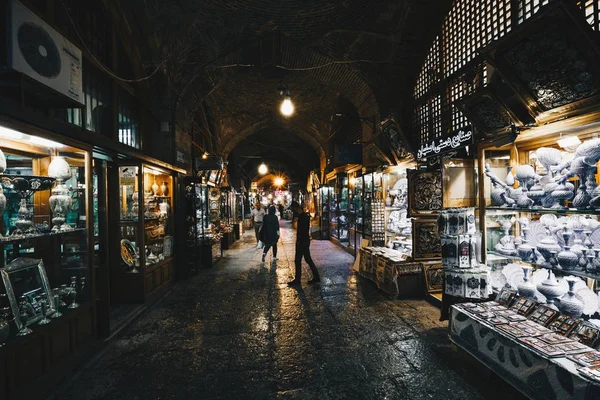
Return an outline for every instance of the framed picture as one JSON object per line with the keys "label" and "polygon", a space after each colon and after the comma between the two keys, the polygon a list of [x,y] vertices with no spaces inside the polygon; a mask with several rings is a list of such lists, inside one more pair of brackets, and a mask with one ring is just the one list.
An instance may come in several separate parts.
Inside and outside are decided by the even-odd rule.
{"label": "framed picture", "polygon": [[163,242],[163,255],[165,259],[171,257],[173,253],[173,237],[170,235],[168,235],[164,237]]}
{"label": "framed picture", "polygon": [[444,270],[441,262],[424,262],[423,265],[423,270],[426,290],[428,294],[435,293],[441,293],[443,289]]}
{"label": "framed picture", "polygon": [[437,221],[434,219],[415,219],[413,222],[413,260],[426,260],[441,257],[441,242],[437,226]]}
{"label": "framed picture", "polygon": [[[42,260],[20,257],[12,261],[0,270],[7,297],[9,301],[12,313],[15,317],[14,321],[19,332],[23,332],[29,326],[38,322],[56,311],[53,299],[53,293],[47,277],[46,271]],[[46,313],[41,305],[40,300],[44,301],[46,305]],[[25,309],[29,310],[25,313],[21,315],[21,310]]]}
{"label": "framed picture", "polygon": [[407,170],[408,184],[408,216],[411,217],[436,217],[441,209],[443,196],[441,171],[413,170]]}

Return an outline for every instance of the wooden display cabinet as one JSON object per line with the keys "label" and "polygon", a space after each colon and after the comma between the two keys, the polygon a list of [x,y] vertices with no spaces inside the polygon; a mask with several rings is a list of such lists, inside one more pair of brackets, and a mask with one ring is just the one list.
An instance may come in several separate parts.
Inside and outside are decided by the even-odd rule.
{"label": "wooden display cabinet", "polygon": [[[91,149],[77,148],[22,133],[18,139],[0,137],[0,146],[6,158],[7,168],[0,177],[6,202],[6,208],[0,222],[0,267],[4,267],[13,262],[25,264],[24,258],[28,258],[42,269],[47,280],[46,284],[40,272],[40,280],[26,280],[17,272],[8,289],[0,282],[0,293],[5,294],[11,291],[19,303],[16,308],[21,315],[37,308],[22,307],[24,301],[37,302],[39,298],[51,298],[53,305],[62,315],[52,314],[47,324],[39,325],[40,320],[28,325],[32,332],[25,336],[17,336],[18,326],[13,317],[15,308],[8,298],[0,297],[0,307],[11,307],[10,335],[4,346],[0,346],[0,398],[9,400],[42,397],[45,391],[71,370],[93,351],[96,337],[95,284],[89,255],[92,250],[91,205],[91,198],[88,188],[91,181]],[[61,211],[51,206],[56,199],[50,197],[54,194],[58,195],[58,182],[39,187],[31,181],[31,187],[41,189],[30,195],[17,189],[16,179],[29,176],[45,178],[54,156],[61,156],[66,160],[72,176],[64,181],[65,187],[60,195],[69,197],[72,205],[68,213],[63,209],[64,225],[55,217],[60,217]],[[33,215],[31,228],[27,234],[18,236],[17,223],[23,213],[22,198],[27,209]],[[1,272],[7,277],[14,273],[6,269]],[[29,266],[21,271],[29,274]],[[75,301],[79,307],[70,307]],[[22,282],[27,282],[25,291]],[[55,295],[62,300],[56,302]],[[24,316],[17,316],[22,322]]]}
{"label": "wooden display cabinet", "polygon": [[[119,222],[118,242],[113,241],[115,247],[120,248],[112,275],[113,279],[113,287],[117,288],[116,302],[125,303],[141,303],[152,297],[169,284],[173,276],[174,261],[173,220],[172,214],[173,204],[173,177],[171,173],[156,167],[139,163],[120,164],[118,168]],[[132,261],[121,255],[129,249],[129,253],[136,253]]]}
{"label": "wooden display cabinet", "polygon": [[[551,269],[557,277],[572,275],[580,278],[591,291],[597,290],[600,270],[594,266],[600,262],[594,251],[600,247],[600,209],[596,207],[576,208],[572,200],[583,187],[577,175],[560,178],[568,169],[568,163],[572,161],[577,145],[566,149],[560,147],[556,141],[563,137],[558,133],[539,138],[529,134],[504,147],[482,146],[479,151],[479,173],[480,185],[479,200],[482,206],[480,222],[486,263],[492,268],[492,285],[497,291],[506,283],[514,285],[523,280],[518,278],[513,282],[504,276],[524,265],[530,265],[536,271],[541,268]],[[564,233],[570,236],[567,245],[577,253],[581,264],[574,268],[568,267],[561,260],[565,246]],[[554,149],[555,154],[561,154],[550,169],[555,171],[548,175],[547,158],[538,159],[537,152],[541,147]],[[571,194],[560,201],[553,199],[549,184],[558,182],[564,182]],[[584,190],[593,197],[598,178],[597,162],[585,182],[589,190]],[[526,176],[519,167],[528,165],[535,176],[533,185],[524,178],[519,182],[518,176]],[[528,188],[527,197],[535,200],[539,194],[541,200],[529,205],[519,194],[524,186]],[[594,140],[593,135],[583,132],[577,135],[581,142]],[[555,247],[551,252],[545,252],[543,241]],[[486,165],[489,173],[500,181],[495,183],[485,174]],[[533,247],[533,254],[529,255],[525,244]],[[502,204],[502,198],[509,198],[510,205]],[[587,259],[591,264],[585,265],[584,261],[589,254]],[[499,192],[506,192],[499,197]],[[547,198],[544,191],[549,193]]]}

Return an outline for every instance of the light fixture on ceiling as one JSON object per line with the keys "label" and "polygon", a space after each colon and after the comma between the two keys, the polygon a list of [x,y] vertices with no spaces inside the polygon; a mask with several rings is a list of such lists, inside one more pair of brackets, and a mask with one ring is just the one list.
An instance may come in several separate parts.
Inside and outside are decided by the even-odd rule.
{"label": "light fixture on ceiling", "polygon": [[52,149],[61,148],[65,146],[57,142],[36,136],[31,135],[20,132],[4,126],[0,126],[0,138],[15,140],[23,140],[27,141],[32,144]]}
{"label": "light fixture on ceiling", "polygon": [[14,130],[6,127],[0,126],[0,137],[8,139],[15,139],[19,140],[23,138],[23,133]]}
{"label": "light fixture on ceiling", "polygon": [[276,177],[274,180],[274,185],[278,187],[282,187],[285,182],[283,178],[281,177]]}
{"label": "light fixture on ceiling", "polygon": [[290,92],[287,88],[285,91],[284,97],[285,95],[283,102],[281,103],[280,110],[281,114],[286,117],[293,115],[295,108],[291,100]]}
{"label": "light fixture on ceiling", "polygon": [[265,163],[261,163],[258,168],[258,170],[259,174],[263,175],[267,173],[268,172],[268,168],[266,164]]}
{"label": "light fixture on ceiling", "polygon": [[565,149],[573,148],[581,143],[581,140],[576,136],[565,136],[567,137],[562,137],[557,140],[558,145],[562,148]]}

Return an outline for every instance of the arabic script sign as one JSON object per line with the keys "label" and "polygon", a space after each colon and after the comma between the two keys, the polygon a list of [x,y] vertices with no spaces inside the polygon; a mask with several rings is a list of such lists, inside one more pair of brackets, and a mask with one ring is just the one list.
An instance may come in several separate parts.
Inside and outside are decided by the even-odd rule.
{"label": "arabic script sign", "polygon": [[430,142],[422,144],[417,153],[417,158],[421,159],[439,155],[458,148],[464,147],[471,144],[473,140],[472,126],[467,126],[454,131],[452,135],[433,140]]}

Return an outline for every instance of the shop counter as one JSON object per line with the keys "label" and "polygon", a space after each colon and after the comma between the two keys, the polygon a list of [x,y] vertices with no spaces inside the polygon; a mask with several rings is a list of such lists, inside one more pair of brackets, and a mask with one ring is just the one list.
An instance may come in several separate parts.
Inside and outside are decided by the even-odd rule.
{"label": "shop counter", "polygon": [[600,399],[600,383],[591,380],[579,374],[577,370],[578,364],[565,357],[551,358],[545,358],[531,349],[523,345],[515,339],[494,329],[491,325],[476,319],[452,305],[449,326],[449,333],[451,341],[474,357],[525,395],[532,399],[583,399],[587,400]]}

